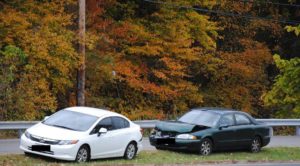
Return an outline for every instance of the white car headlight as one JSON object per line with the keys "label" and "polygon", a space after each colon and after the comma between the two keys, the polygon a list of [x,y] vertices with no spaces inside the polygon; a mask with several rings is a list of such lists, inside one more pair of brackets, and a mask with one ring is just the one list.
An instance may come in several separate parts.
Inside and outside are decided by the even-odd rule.
{"label": "white car headlight", "polygon": [[60,140],[58,144],[61,145],[68,145],[75,144],[79,141],[77,140]]}
{"label": "white car headlight", "polygon": [[198,138],[196,136],[189,134],[179,134],[181,135],[177,135],[176,138],[179,139],[184,139],[195,140]]}
{"label": "white car headlight", "polygon": [[28,138],[30,139],[31,135],[29,132],[25,131],[24,135]]}

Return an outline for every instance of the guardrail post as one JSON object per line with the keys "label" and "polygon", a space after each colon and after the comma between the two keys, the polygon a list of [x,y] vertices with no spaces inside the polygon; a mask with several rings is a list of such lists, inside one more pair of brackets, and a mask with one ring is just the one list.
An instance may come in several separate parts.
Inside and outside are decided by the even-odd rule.
{"label": "guardrail post", "polygon": [[23,130],[21,129],[19,129],[18,132],[18,138],[22,138],[21,137],[23,133]]}
{"label": "guardrail post", "polygon": [[300,136],[300,126],[296,126],[296,136]]}

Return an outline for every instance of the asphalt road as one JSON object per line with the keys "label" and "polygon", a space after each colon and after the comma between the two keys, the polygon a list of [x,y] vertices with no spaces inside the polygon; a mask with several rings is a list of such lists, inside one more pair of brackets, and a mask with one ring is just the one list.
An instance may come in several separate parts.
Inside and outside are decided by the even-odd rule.
{"label": "asphalt road", "polygon": [[[266,147],[300,147],[300,136],[276,136],[272,137],[270,144]],[[0,154],[19,154],[23,152],[19,150],[19,139],[7,139],[3,140],[0,140]],[[157,150],[152,146],[150,144],[148,138],[144,138],[143,141],[143,149],[146,150]]]}

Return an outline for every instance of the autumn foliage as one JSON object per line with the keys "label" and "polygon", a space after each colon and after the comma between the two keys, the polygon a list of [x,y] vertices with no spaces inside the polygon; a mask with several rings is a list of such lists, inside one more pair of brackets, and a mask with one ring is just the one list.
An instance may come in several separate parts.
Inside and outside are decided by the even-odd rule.
{"label": "autumn foliage", "polygon": [[[246,19],[238,16],[230,17],[219,14],[205,13],[191,9],[175,8],[167,5],[155,4],[140,0],[86,0],[87,6],[87,38],[86,42],[87,50],[87,64],[86,105],[94,107],[106,108],[126,115],[133,119],[157,119],[170,118],[181,114],[191,108],[204,106],[209,107],[224,107],[237,109],[248,112],[258,117],[269,117],[288,114],[280,114],[281,108],[294,109],[291,105],[299,101],[299,96],[290,93],[280,86],[289,86],[280,82],[291,79],[280,64],[291,66],[299,61],[297,59],[290,62],[279,60],[279,56],[272,57],[276,53],[282,55],[283,60],[296,57],[293,51],[299,47],[299,40],[296,36],[299,32],[299,27],[285,25],[278,22],[267,21],[258,19]],[[41,1],[29,0],[0,1],[0,120],[40,119],[45,115],[75,104],[76,86],[76,70],[80,60],[77,54],[77,0],[71,0],[45,0]],[[299,9],[287,10],[285,6],[278,6],[262,3],[243,3],[239,1],[197,0],[190,1],[180,0],[165,0],[175,6],[187,6],[231,12],[236,14],[277,19],[298,19]],[[287,105],[278,102],[283,94],[290,101]],[[284,78],[275,77],[280,73]]]}

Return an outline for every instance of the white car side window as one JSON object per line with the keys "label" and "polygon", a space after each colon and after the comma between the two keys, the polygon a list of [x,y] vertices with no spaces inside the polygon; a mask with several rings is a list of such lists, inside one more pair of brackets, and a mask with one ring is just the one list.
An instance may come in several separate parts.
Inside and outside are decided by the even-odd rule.
{"label": "white car side window", "polygon": [[94,134],[98,132],[100,128],[106,128],[108,131],[113,130],[112,119],[111,117],[107,117],[109,118],[105,118],[100,121],[95,127],[92,131],[91,134]]}
{"label": "white car side window", "polygon": [[113,125],[113,129],[117,129],[128,128],[129,127],[129,123],[126,119],[119,117],[112,117]]}

